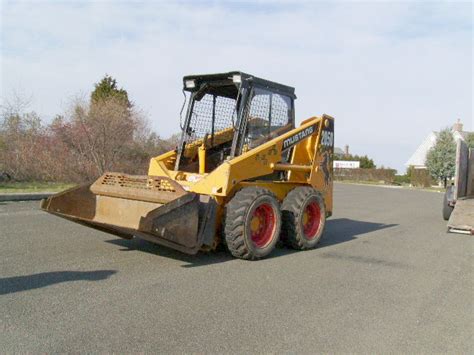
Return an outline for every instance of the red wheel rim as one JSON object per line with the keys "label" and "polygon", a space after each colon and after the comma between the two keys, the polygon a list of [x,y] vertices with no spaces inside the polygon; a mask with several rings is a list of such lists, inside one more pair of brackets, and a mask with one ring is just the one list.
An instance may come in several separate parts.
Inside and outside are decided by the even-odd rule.
{"label": "red wheel rim", "polygon": [[254,244],[257,248],[262,248],[266,246],[271,242],[275,229],[276,221],[276,217],[273,209],[271,205],[267,203],[265,203],[258,206],[254,211],[251,218],[250,223],[250,229],[251,239]]}
{"label": "red wheel rim", "polygon": [[303,218],[303,229],[305,237],[310,240],[315,238],[318,234],[321,223],[321,210],[318,203],[315,201],[308,203],[305,208]]}

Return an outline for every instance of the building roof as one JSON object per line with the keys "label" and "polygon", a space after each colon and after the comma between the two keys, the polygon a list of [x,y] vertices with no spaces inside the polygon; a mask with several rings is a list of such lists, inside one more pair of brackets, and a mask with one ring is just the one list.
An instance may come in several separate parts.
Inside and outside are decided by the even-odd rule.
{"label": "building roof", "polygon": [[[434,146],[436,142],[437,136],[440,133],[434,131],[429,133],[429,134],[418,147],[412,156],[408,160],[405,164],[405,166],[413,166],[416,168],[426,168],[425,163],[427,154],[430,149]],[[461,131],[452,131],[453,137],[456,142],[460,139],[466,139],[468,135],[473,132]]]}
{"label": "building roof", "polygon": [[[473,133],[474,132],[464,131],[454,131],[453,134],[455,135],[459,135],[465,140],[466,140],[469,134]],[[455,138],[456,140],[456,137]]]}
{"label": "building roof", "polygon": [[425,167],[426,156],[429,150],[435,145],[437,137],[438,132],[431,132],[423,141],[418,147],[415,152],[408,160],[405,164],[407,166],[421,167]]}

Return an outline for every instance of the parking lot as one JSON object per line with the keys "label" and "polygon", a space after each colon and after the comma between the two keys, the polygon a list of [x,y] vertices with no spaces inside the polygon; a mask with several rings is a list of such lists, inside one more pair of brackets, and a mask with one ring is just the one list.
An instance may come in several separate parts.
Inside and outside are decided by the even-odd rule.
{"label": "parking lot", "polygon": [[327,228],[319,248],[301,253],[280,247],[269,259],[253,262],[233,259],[224,252],[188,256],[139,240],[127,240],[77,225],[39,211],[39,202],[0,202],[0,352],[193,352],[232,353],[252,352],[438,352],[473,353],[473,236],[446,234],[446,226],[441,217],[442,193],[370,186],[335,184],[335,213],[327,223]]}

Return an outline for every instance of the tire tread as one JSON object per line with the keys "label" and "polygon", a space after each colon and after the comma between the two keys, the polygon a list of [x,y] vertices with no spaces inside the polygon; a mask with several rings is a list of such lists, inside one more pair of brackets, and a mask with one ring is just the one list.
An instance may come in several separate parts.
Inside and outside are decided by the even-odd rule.
{"label": "tire tread", "polygon": [[324,204],[321,194],[313,188],[308,186],[298,187],[289,192],[284,200],[281,207],[282,213],[282,240],[284,244],[298,250],[305,250],[314,248],[315,246],[308,247],[307,242],[304,238],[298,231],[297,224],[300,218],[302,211],[301,207],[310,195],[318,195],[321,200]]}
{"label": "tire tread", "polygon": [[264,188],[252,186],[239,190],[226,206],[225,210],[224,229],[224,235],[228,250],[235,257],[248,260],[255,260],[260,258],[250,250],[245,242],[245,214],[248,209],[255,200],[257,198],[262,195],[269,195],[277,201],[275,195],[269,190]]}

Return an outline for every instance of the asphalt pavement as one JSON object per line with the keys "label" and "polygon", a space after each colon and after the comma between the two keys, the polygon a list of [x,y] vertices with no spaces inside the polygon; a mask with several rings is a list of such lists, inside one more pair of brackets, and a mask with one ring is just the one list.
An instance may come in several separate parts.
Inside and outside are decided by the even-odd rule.
{"label": "asphalt pavement", "polygon": [[320,248],[302,253],[279,247],[270,259],[254,262],[237,260],[222,252],[189,256],[140,240],[128,241],[63,220],[39,211],[39,202],[0,202],[0,352],[61,353],[65,352],[268,353],[362,352],[366,353],[423,352],[474,353],[473,236],[446,234],[446,225],[441,216],[442,195],[438,193],[336,183],[334,216],[329,220]]}

